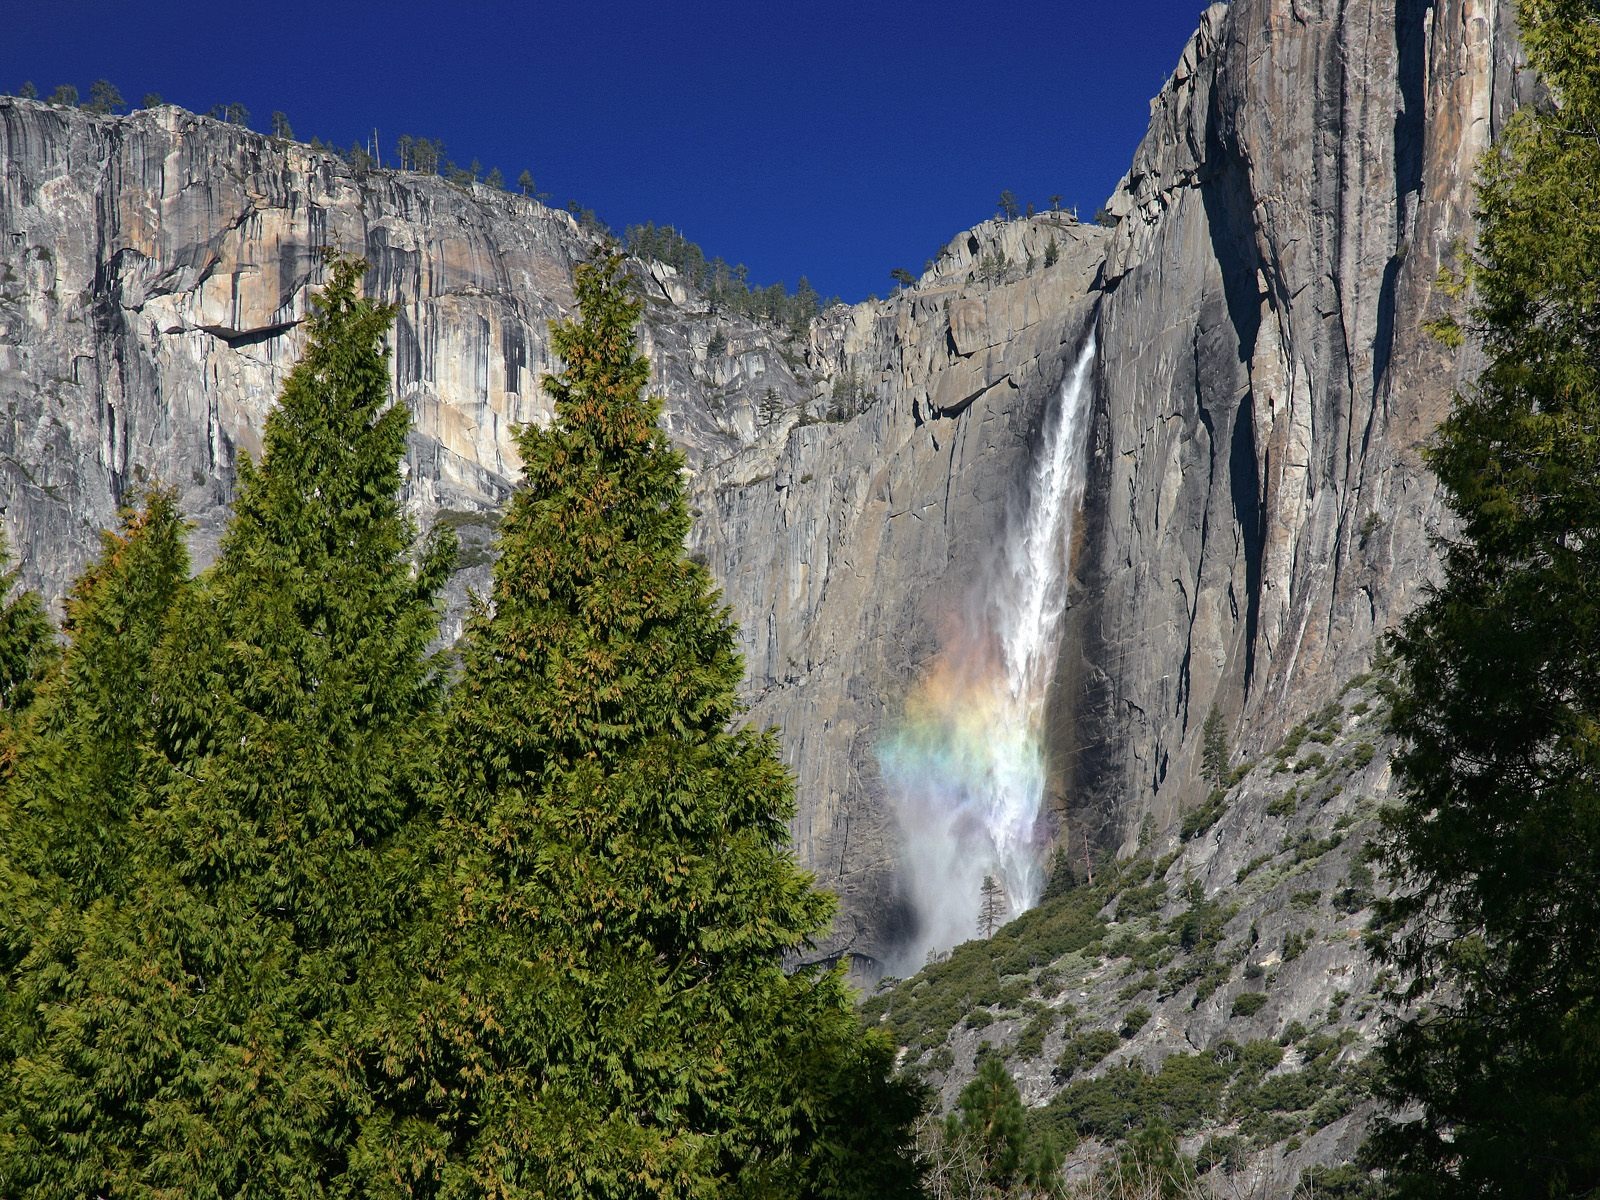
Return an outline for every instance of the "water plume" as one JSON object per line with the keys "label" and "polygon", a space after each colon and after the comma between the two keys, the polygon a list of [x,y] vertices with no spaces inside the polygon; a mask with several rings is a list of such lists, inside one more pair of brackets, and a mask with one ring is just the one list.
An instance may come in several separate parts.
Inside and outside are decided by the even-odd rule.
{"label": "water plume", "polygon": [[903,973],[921,965],[927,957],[977,935],[981,888],[987,875],[1002,885],[1010,916],[1036,904],[1044,882],[1048,821],[1043,802],[1047,766],[1042,738],[1043,711],[1058,646],[1072,525],[1083,491],[1083,436],[1090,408],[1095,343],[1092,334],[1065,377],[1049,411],[1023,503],[1008,513],[1005,537],[997,556],[970,592],[960,617],[945,631],[939,652],[907,697],[902,715],[877,743],[877,762],[900,826],[903,876],[919,927],[890,969]]}

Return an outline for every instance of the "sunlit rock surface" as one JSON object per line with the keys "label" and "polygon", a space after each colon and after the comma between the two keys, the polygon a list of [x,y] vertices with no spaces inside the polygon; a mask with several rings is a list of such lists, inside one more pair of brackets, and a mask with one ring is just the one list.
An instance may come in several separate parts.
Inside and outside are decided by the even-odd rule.
{"label": "sunlit rock surface", "polygon": [[[1484,0],[1239,0],[1209,9],[1164,90],[1103,228],[1058,213],[981,226],[954,239],[920,282],[888,299],[825,312],[802,337],[717,315],[668,268],[646,268],[646,341],[672,438],[685,449],[697,519],[691,549],[711,566],[742,629],[751,721],[779,726],[798,779],[797,853],[843,901],[837,934],[817,950],[874,971],[913,924],[873,745],[939,646],[942,626],[980,588],[1040,435],[1043,413],[1092,323],[1100,339],[1086,501],[1075,531],[1068,610],[1049,721],[1056,836],[1126,847],[1147,819],[1164,828],[1199,799],[1198,731],[1214,704],[1242,746],[1267,745],[1359,667],[1429,574],[1439,506],[1417,451],[1471,365],[1431,341],[1421,325],[1445,306],[1433,283],[1469,224],[1471,166],[1527,84],[1519,70],[1509,6]],[[469,584],[483,586],[494,513],[517,477],[511,428],[549,415],[537,381],[551,366],[547,322],[569,309],[571,268],[593,245],[567,215],[515,195],[382,169],[359,177],[336,158],[169,107],[109,118],[0,98],[0,504],[28,581],[59,599],[132,484],[156,477],[180,487],[201,562],[216,552],[239,454],[256,452],[265,413],[301,346],[301,326],[324,246],[365,255],[373,293],[396,304],[395,389],[414,417],[405,491],[421,526],[449,521],[466,545],[452,623]]]}

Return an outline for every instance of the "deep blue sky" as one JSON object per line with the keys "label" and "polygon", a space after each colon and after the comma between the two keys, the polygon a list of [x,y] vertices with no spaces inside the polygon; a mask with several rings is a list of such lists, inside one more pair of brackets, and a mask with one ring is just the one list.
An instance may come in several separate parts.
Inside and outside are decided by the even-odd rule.
{"label": "deep blue sky", "polygon": [[29,79],[46,95],[58,83],[109,78],[134,105],[148,91],[202,112],[219,102],[242,101],[259,130],[279,108],[302,140],[315,135],[344,147],[378,127],[386,157],[400,132],[441,138],[451,159],[500,167],[510,181],[526,167],[557,205],[574,197],[616,228],[646,220],[675,224],[712,255],[748,264],[752,283],[793,282],[804,273],[820,292],[852,300],[889,290],[891,268],[920,266],[957,232],[993,214],[1001,188],[1041,207],[1056,193],[1088,220],[1123,172],[1147,120],[1148,106],[1199,19],[1201,0],[1071,0],[1003,7],[933,0],[814,0],[775,4],[602,0],[421,0],[148,4],[119,0],[38,0],[7,6],[0,46],[0,88],[12,92]]}

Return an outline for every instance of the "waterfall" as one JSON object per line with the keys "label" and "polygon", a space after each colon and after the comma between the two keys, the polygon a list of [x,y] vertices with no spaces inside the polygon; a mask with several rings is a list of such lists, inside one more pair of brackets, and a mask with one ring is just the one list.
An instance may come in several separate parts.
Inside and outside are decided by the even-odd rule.
{"label": "waterfall", "polygon": [[1035,905],[1044,884],[1045,815],[1043,809],[1046,764],[1042,735],[1043,710],[1058,645],[1073,521],[1083,493],[1085,427],[1090,409],[1095,342],[1091,334],[1063,381],[1048,413],[1022,505],[1009,512],[1001,550],[970,592],[960,618],[942,639],[939,653],[908,694],[903,714],[876,746],[880,770],[901,829],[903,876],[919,922],[918,933],[890,969],[902,974],[921,966],[927,956],[978,935],[980,896],[986,876],[1001,884],[1009,916]]}

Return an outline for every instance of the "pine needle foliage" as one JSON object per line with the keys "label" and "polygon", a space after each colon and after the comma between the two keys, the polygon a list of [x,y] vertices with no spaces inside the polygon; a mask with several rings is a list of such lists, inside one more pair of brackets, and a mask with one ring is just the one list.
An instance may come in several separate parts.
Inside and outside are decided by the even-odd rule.
{"label": "pine needle foliage", "polygon": [[1383,1094],[1396,1110],[1420,1109],[1419,1117],[1384,1124],[1373,1147],[1400,1195],[1410,1197],[1590,1196],[1600,1191],[1600,495],[1600,63],[1600,16],[1591,0],[1526,0],[1519,8],[1529,60],[1553,89],[1554,103],[1517,114],[1481,172],[1471,329],[1482,340],[1488,366],[1442,426],[1430,459],[1461,529],[1445,546],[1444,577],[1395,639],[1403,674],[1394,720],[1402,744],[1396,762],[1406,801],[1389,818],[1387,857],[1402,886],[1385,911],[1389,958],[1414,979],[1406,998],[1424,1006],[1394,1029],[1383,1051]]}
{"label": "pine needle foliage", "polygon": [[41,1035],[40,1015],[65,997],[85,914],[97,904],[124,897],[140,754],[151,732],[152,655],[175,597],[189,580],[183,525],[172,491],[154,489],[141,508],[124,509],[119,531],[102,533],[101,557],[76,582],[66,604],[67,649],[58,669],[44,683],[19,737],[16,772],[0,794],[0,927],[0,976],[5,981],[4,1008],[0,1012],[0,1145],[10,1150],[19,1131],[11,1122],[33,1116],[10,1091],[17,1076],[9,1069],[19,1051],[25,1055]]}
{"label": "pine needle foliage", "polygon": [[[381,1101],[362,1133],[361,1186],[378,1195],[590,1198],[904,1194],[916,1184],[907,1144],[919,1097],[888,1078],[888,1047],[859,1033],[837,975],[784,974],[781,963],[825,927],[832,909],[786,849],[793,788],[770,734],[729,730],[741,668],[730,623],[705,571],[684,553],[689,524],[680,459],[664,439],[634,330],[640,311],[614,254],[578,268],[576,319],[553,325],[553,345],[566,367],[544,384],[556,404],[553,424],[518,432],[524,477],[500,528],[492,600],[470,619],[445,740],[440,838],[430,890],[434,914],[388,977],[374,980],[374,1091]],[[403,1002],[384,1006],[409,971],[423,980]]]}
{"label": "pine needle foliage", "polygon": [[450,547],[434,543],[413,567],[413,534],[397,503],[407,412],[389,402],[385,338],[393,313],[358,294],[362,264],[336,258],[308,323],[308,344],[266,426],[261,465],[241,463],[235,514],[215,568],[178,596],[153,657],[152,735],[140,753],[125,900],[88,909],[72,966],[36,1044],[16,1061],[19,1134],[4,1146],[4,1190],[43,1194],[216,1197],[327,1195],[345,1171],[349,1140],[361,1101],[348,1065],[353,982],[369,956],[400,924],[407,889],[398,873],[423,810],[420,792],[442,689],[425,650],[437,627],[433,596],[449,565]]}
{"label": "pine needle foliage", "polygon": [[38,686],[55,660],[54,632],[37,593],[18,589],[19,570],[9,564],[5,539],[0,535],[0,782],[9,769],[13,754],[11,738],[20,717],[32,701]]}

